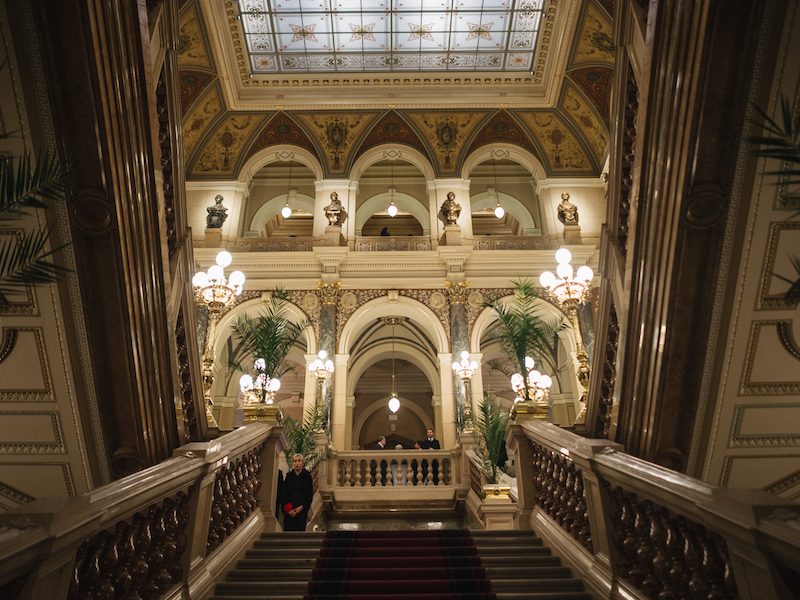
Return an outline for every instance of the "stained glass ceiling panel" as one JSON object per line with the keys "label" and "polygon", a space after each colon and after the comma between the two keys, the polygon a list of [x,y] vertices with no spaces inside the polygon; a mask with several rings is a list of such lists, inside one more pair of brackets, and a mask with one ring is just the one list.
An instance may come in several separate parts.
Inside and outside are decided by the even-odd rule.
{"label": "stained glass ceiling panel", "polygon": [[253,74],[298,73],[437,71],[499,71],[522,72],[531,71],[545,0],[239,0],[241,20]]}

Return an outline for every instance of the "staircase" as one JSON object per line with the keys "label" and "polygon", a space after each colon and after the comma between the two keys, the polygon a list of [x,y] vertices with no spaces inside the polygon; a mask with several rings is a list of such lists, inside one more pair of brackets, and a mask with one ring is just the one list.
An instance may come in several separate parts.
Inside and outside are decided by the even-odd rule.
{"label": "staircase", "polygon": [[265,533],[217,586],[212,600],[262,599],[295,600],[303,598],[322,600],[347,597],[353,600],[393,599],[412,600],[442,600],[452,598],[464,600],[481,600],[495,597],[502,600],[591,600],[591,596],[583,590],[583,586],[533,534],[519,531],[383,531],[311,533]]}

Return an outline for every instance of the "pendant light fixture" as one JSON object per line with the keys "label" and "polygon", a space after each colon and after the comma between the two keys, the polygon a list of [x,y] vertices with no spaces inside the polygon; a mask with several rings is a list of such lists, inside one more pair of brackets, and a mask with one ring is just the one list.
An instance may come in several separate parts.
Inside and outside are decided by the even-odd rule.
{"label": "pendant light fixture", "polygon": [[390,160],[390,185],[388,191],[390,202],[387,211],[388,215],[393,218],[398,214],[398,209],[396,205],[394,200],[395,192],[393,174],[394,160]]}
{"label": "pendant light fixture", "polygon": [[395,327],[396,319],[391,319],[392,329],[392,363],[391,386],[391,393],[388,402],[388,407],[392,414],[396,414],[400,407],[400,402],[396,392],[395,382],[396,384],[395,359],[395,350],[394,346],[395,342]]}
{"label": "pendant light fixture", "polygon": [[289,164],[289,173],[288,182],[285,205],[281,210],[281,214],[284,219],[287,219],[291,217],[293,211],[290,205],[290,197],[292,197],[292,169],[293,163],[290,159]]}
{"label": "pendant light fixture", "polygon": [[505,214],[505,210],[503,208],[500,204],[499,199],[499,193],[497,185],[496,168],[496,161],[493,159],[492,164],[494,184],[494,193],[496,200],[496,206],[494,209],[494,214],[497,219],[502,219]]}

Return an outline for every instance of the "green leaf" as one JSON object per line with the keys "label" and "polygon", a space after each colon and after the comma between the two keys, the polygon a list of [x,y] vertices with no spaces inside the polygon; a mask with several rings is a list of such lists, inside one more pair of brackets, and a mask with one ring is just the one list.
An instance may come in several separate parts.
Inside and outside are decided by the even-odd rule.
{"label": "green leaf", "polygon": [[27,214],[25,208],[47,208],[49,201],[55,201],[63,199],[67,189],[66,180],[59,161],[50,154],[45,154],[38,158],[34,169],[30,154],[25,153],[16,162],[8,157],[0,161],[0,214],[6,213],[6,218]]}
{"label": "green leaf", "polygon": [[480,441],[480,448],[484,464],[485,473],[489,483],[497,483],[499,476],[499,464],[509,423],[509,414],[501,407],[499,403],[488,395],[485,395],[479,407],[477,422],[477,428],[481,436]]}
{"label": "green leaf", "polygon": [[54,254],[65,247],[64,245],[50,249],[46,248],[50,235],[50,230],[37,229],[26,233],[20,239],[10,236],[5,236],[0,246],[0,293],[5,294],[19,290],[29,285],[45,284],[54,282],[69,272],[68,268],[54,263],[51,259]]}

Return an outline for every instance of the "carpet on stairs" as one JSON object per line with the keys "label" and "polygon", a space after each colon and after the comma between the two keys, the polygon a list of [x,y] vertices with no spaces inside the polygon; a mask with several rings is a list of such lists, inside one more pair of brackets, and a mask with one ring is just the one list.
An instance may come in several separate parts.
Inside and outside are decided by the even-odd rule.
{"label": "carpet on stairs", "polygon": [[308,585],[306,600],[488,600],[495,598],[471,536],[467,530],[416,531],[330,531],[324,538],[320,554]]}

